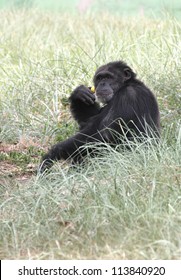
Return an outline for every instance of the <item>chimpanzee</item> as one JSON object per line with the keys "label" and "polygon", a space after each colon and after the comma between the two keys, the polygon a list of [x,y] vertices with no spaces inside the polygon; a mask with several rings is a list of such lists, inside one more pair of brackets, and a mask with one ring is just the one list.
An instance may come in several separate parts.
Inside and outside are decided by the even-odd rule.
{"label": "chimpanzee", "polygon": [[[142,136],[147,137],[154,136],[159,137],[160,131],[160,117],[158,105],[155,97],[149,88],[142,82],[136,78],[136,75],[130,67],[125,63],[121,61],[114,61],[100,67],[96,71],[93,79],[95,91],[94,95],[90,88],[84,85],[78,86],[72,93],[69,99],[71,112],[74,118],[78,123],[80,131],[73,136],[62,142],[58,143],[51,148],[48,153],[43,156],[40,168],[41,172],[51,167],[54,161],[71,158],[74,163],[79,162],[85,157],[86,153],[85,144],[92,144],[97,142],[102,143],[109,143],[112,145],[116,143],[122,143],[123,139],[131,140]],[[94,149],[94,145],[91,145],[91,149]]]}

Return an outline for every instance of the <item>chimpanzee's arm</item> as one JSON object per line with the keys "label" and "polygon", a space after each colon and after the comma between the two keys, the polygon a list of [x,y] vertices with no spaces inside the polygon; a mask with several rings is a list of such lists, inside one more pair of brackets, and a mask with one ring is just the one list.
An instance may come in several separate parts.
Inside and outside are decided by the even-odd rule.
{"label": "chimpanzee's arm", "polygon": [[61,159],[67,160],[70,157],[73,161],[74,162],[81,162],[83,157],[86,155],[86,148],[82,147],[87,143],[100,142],[103,140],[100,133],[92,130],[93,134],[90,134],[89,127],[85,127],[87,128],[82,130],[72,137],[64,141],[58,143],[51,148],[48,153],[43,156],[41,165],[40,166],[40,171],[41,173],[48,169],[53,165],[53,161],[57,161]]}
{"label": "chimpanzee's arm", "polygon": [[100,112],[100,108],[99,104],[95,101],[95,96],[87,86],[82,85],[78,87],[72,92],[72,93],[69,99],[70,101],[70,106],[71,112],[75,120],[78,122],[80,129],[82,129],[85,125],[89,118],[93,116],[98,114]]}

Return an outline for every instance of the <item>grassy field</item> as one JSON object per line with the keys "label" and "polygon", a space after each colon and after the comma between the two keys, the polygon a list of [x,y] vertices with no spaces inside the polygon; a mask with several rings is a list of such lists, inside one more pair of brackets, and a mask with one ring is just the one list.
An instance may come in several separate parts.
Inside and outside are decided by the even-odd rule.
{"label": "grassy field", "polygon": [[[0,259],[15,259],[176,259],[181,259],[181,89],[181,33],[180,22],[166,15],[164,19],[149,19],[143,16],[129,19],[103,14],[99,18],[95,15],[80,16],[29,10],[9,11],[0,11],[0,165]],[[161,141],[158,146],[150,145],[149,149],[138,143],[131,147],[129,152],[114,150],[108,147],[101,151],[103,156],[88,160],[86,166],[72,169],[68,163],[61,162],[55,165],[50,173],[45,176],[36,175],[36,171],[41,155],[55,142],[66,138],[75,132],[76,126],[70,115],[67,100],[74,87],[80,84],[92,85],[92,77],[96,68],[107,61],[123,59],[137,72],[139,77],[151,88],[157,97],[161,113],[162,133]]]}

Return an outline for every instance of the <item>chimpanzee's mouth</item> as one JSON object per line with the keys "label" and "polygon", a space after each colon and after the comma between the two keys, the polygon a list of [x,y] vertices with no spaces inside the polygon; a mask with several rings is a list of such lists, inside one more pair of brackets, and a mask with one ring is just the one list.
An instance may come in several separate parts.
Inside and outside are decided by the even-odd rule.
{"label": "chimpanzee's mouth", "polygon": [[97,92],[96,90],[95,94],[97,101],[104,104],[109,102],[112,98],[113,97],[113,93],[111,92],[105,91],[101,91]]}

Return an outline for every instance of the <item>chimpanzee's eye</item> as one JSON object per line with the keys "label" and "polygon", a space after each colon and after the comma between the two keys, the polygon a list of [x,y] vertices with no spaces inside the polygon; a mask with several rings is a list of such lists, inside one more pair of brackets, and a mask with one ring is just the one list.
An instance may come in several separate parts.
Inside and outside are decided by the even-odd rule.
{"label": "chimpanzee's eye", "polygon": [[98,83],[103,80],[107,80],[113,78],[113,74],[110,73],[106,71],[107,72],[102,72],[97,74],[96,77],[96,82]]}
{"label": "chimpanzee's eye", "polygon": [[108,75],[108,74],[104,76],[104,79],[110,79],[111,78],[110,75]]}
{"label": "chimpanzee's eye", "polygon": [[96,77],[97,82],[100,82],[103,78],[103,77],[99,75],[99,76]]}

